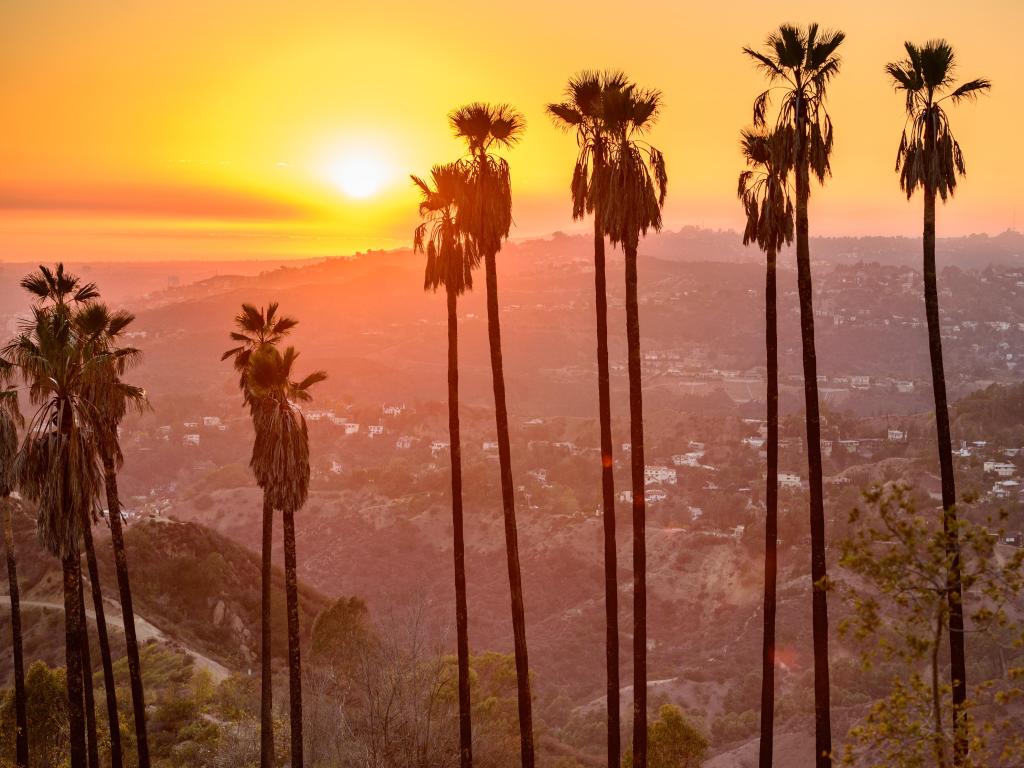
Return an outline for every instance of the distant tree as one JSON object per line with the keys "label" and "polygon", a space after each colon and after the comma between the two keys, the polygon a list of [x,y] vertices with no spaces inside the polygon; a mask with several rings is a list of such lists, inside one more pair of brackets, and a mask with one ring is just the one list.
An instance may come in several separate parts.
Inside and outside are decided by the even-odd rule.
{"label": "distant tree", "polygon": [[61,561],[63,573],[68,706],[71,768],[85,768],[86,752],[83,700],[82,633],[81,577],[79,557],[82,522],[91,514],[102,487],[102,478],[96,458],[94,412],[82,395],[85,383],[96,374],[97,362],[88,356],[75,331],[70,309],[61,303],[53,308],[34,307],[32,318],[20,334],[4,351],[4,357],[15,365],[30,391],[30,400],[35,409],[16,463],[17,482],[24,495],[37,505],[39,538],[44,547]]}
{"label": "distant tree", "polygon": [[293,367],[299,353],[289,346],[282,355],[273,345],[264,345],[250,357],[247,377],[247,393],[252,409],[255,437],[250,465],[269,507],[282,510],[285,565],[290,695],[291,765],[297,768],[303,767],[302,707],[300,637],[294,514],[307,500],[310,477],[309,442],[306,422],[298,404],[312,401],[311,387],[327,378],[326,372],[317,371],[298,381],[293,380]]}
{"label": "distant tree", "polygon": [[[26,717],[28,724],[30,759],[24,764],[32,768],[47,768],[66,765],[69,751],[69,728],[66,693],[66,670],[49,668],[43,661],[36,661],[28,669],[24,682],[27,705]],[[0,748],[6,753],[17,746],[11,743],[18,738],[16,704],[15,696],[10,692],[0,700]]]}
{"label": "distant tree", "polygon": [[365,647],[373,642],[373,631],[370,623],[368,610],[365,601],[357,597],[341,597],[318,615],[314,621],[311,633],[311,652],[314,660],[327,665],[345,675],[354,668],[355,661]]}
{"label": "distant tree", "polygon": [[609,139],[609,162],[598,169],[596,184],[607,192],[607,205],[602,212],[602,225],[611,242],[622,247],[625,259],[625,293],[630,414],[634,589],[633,668],[634,672],[633,749],[637,768],[647,768],[647,710],[646,541],[645,458],[639,318],[637,261],[639,240],[649,229],[660,230],[662,223],[661,211],[667,192],[667,173],[662,153],[642,139],[656,121],[662,102],[660,91],[641,89],[631,84],[605,91],[602,100],[602,112]]}
{"label": "distant tree", "polygon": [[[864,668],[882,665],[894,668],[887,696],[873,703],[865,718],[852,729],[843,762],[852,765],[881,765],[903,768],[928,765],[947,768],[965,744],[971,749],[962,753],[960,765],[993,768],[1019,766],[1024,760],[1023,722],[1011,703],[1024,696],[1024,668],[1000,669],[997,678],[975,686],[975,698],[956,700],[952,683],[941,682],[941,671],[952,613],[948,599],[948,574],[954,556],[960,564],[961,585],[976,607],[966,618],[976,643],[988,637],[1019,653],[1024,636],[1014,618],[1024,590],[1024,551],[997,552],[998,524],[978,525],[947,513],[944,525],[931,514],[920,514],[906,488],[898,486],[874,487],[864,493],[864,506],[851,512],[851,537],[841,543],[841,566],[853,576],[843,586],[852,612],[840,625],[841,632],[860,645]],[[960,546],[954,554],[948,547],[949,532],[956,529]]]}
{"label": "distant tree", "polygon": [[[648,765],[652,768],[698,768],[703,765],[709,743],[703,734],[687,721],[680,708],[670,704],[666,704],[661,707],[658,719],[649,725],[648,746]],[[635,764],[632,747],[625,754],[624,768],[634,768]]]}
{"label": "distant tree", "polygon": [[[273,526],[273,509],[268,496],[264,492],[262,522],[261,563],[261,653],[260,768],[272,768],[274,750],[273,731],[273,703],[271,658],[272,654],[271,633],[271,581]],[[236,330],[230,333],[230,337],[237,345],[222,354],[221,361],[231,359],[235,370],[239,376],[239,386],[243,396],[243,404],[248,405],[253,416],[248,385],[251,356],[266,346],[278,344],[297,324],[297,320],[286,316],[278,316],[278,302],[272,302],[264,310],[243,302],[241,311],[235,318]]]}
{"label": "distant tree", "polygon": [[6,384],[15,371],[8,362],[0,358],[0,451],[0,503],[4,508],[4,539],[11,611],[12,645],[14,672],[14,700],[15,764],[20,768],[27,768],[29,759],[28,747],[29,743],[26,703],[25,676],[20,606],[20,596],[13,533],[13,510],[16,504],[10,497],[15,485],[15,478],[13,470],[18,448],[17,427],[24,422],[18,406],[18,390]]}
{"label": "distant tree", "polygon": [[436,291],[442,285],[445,289],[447,304],[448,353],[448,405],[453,527],[453,547],[456,605],[457,651],[459,682],[460,768],[472,767],[472,736],[469,670],[468,613],[466,590],[465,555],[463,524],[462,464],[459,416],[459,386],[457,301],[459,296],[472,287],[472,270],[479,265],[479,254],[472,240],[457,227],[458,204],[467,194],[467,169],[463,163],[433,166],[429,182],[413,175],[412,180],[421,193],[419,212],[422,222],[414,232],[414,251],[427,254],[423,289]]}
{"label": "distant tree", "polygon": [[810,263],[808,209],[811,172],[821,184],[831,174],[830,159],[833,143],[832,123],[826,108],[827,86],[840,70],[841,59],[836,52],[846,37],[842,32],[820,30],[818,24],[811,24],[804,30],[785,23],[769,36],[762,52],[747,48],[743,49],[773,85],[755,99],[753,110],[754,123],[758,127],[766,126],[771,93],[782,88],[782,102],[774,126],[776,133],[785,139],[785,155],[795,176],[796,205],[795,210],[796,249],[801,330],[810,506],[812,596],[812,616],[815,680],[815,759],[817,768],[827,768],[831,763],[832,746],[828,672],[827,582],[821,434],[814,332],[813,293]]}
{"label": "distant tree", "polygon": [[[988,79],[978,78],[955,86],[956,57],[952,46],[944,40],[932,40],[920,46],[905,42],[907,58],[887,65],[886,69],[896,90],[904,95],[907,115],[897,154],[896,169],[900,174],[900,184],[909,199],[919,187],[924,192],[923,264],[924,292],[933,388],[944,514],[943,519],[950,523],[948,541],[950,564],[948,598],[950,614],[950,674],[955,703],[961,707],[967,696],[965,643],[963,631],[963,599],[958,551],[955,481],[943,360],[935,258],[936,194],[944,201],[955,192],[958,175],[963,175],[966,169],[961,148],[952,133],[944,103],[954,104],[976,98],[992,86]],[[968,744],[961,741],[955,750],[954,765],[963,765]]]}
{"label": "distant tree", "polygon": [[496,147],[510,147],[518,141],[525,127],[522,116],[510,106],[473,103],[453,111],[448,119],[455,135],[466,142],[469,156],[463,161],[466,174],[466,194],[458,208],[457,223],[460,231],[472,244],[475,251],[485,264],[488,328],[500,470],[500,477],[511,600],[514,646],[517,673],[521,759],[523,768],[533,768],[535,763],[533,726],[525,616],[519,555],[508,419],[502,356],[497,282],[496,257],[509,233],[512,221],[510,168],[507,161],[493,152]]}
{"label": "distant tree", "polygon": [[620,762],[620,696],[616,530],[615,521],[614,465],[612,447],[605,252],[604,211],[611,202],[608,198],[608,167],[610,160],[610,126],[604,118],[605,94],[628,87],[625,75],[619,72],[599,72],[585,71],[571,78],[567,87],[565,102],[548,104],[547,111],[557,125],[576,134],[578,153],[570,185],[573,219],[582,219],[587,212],[594,215],[595,296],[604,546],[606,631],[607,758],[609,766],[618,766]]}
{"label": "distant tree", "polygon": [[788,179],[788,162],[784,155],[787,143],[784,132],[742,131],[741,148],[748,168],[739,175],[738,194],[746,215],[746,224],[743,234],[743,244],[756,243],[766,254],[765,325],[767,368],[767,453],[764,615],[759,756],[759,768],[771,768],[773,757],[775,642],[778,524],[779,383],[778,378],[777,299],[776,257],[782,245],[793,240],[793,208]]}

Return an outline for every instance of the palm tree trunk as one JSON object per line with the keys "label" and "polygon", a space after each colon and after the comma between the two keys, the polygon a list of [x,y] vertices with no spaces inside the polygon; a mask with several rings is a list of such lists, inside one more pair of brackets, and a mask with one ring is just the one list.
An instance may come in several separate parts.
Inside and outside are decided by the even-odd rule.
{"label": "palm tree trunk", "polygon": [[810,506],[812,598],[812,625],[814,664],[814,685],[816,768],[829,768],[832,764],[829,677],[829,649],[827,603],[825,530],[819,408],[813,310],[812,281],[810,265],[808,209],[809,189],[809,174],[806,141],[799,142],[796,181],[797,202],[796,211],[798,288],[800,311],[806,422],[806,446],[808,462]]}
{"label": "palm tree trunk", "polygon": [[955,483],[942,349],[935,254],[935,191],[926,185],[923,240],[924,256],[924,292],[935,409],[943,509],[943,527],[950,564],[947,595],[949,610],[950,665],[955,732],[954,766],[964,765],[968,752],[968,745],[964,730],[964,705],[966,698],[966,660],[959,542],[958,538]]}
{"label": "palm tree trunk", "polygon": [[460,751],[460,768],[472,768],[472,741],[468,625],[463,518],[461,444],[459,416],[458,327],[457,320],[457,299],[454,289],[447,288],[448,351],[448,403],[451,471],[454,569],[456,610]]}
{"label": "palm tree trunk", "polygon": [[69,744],[70,768],[86,768],[86,757],[85,714],[83,704],[83,673],[80,638],[82,627],[80,600],[80,571],[77,552],[62,557],[63,587],[65,622],[66,681],[68,702]]}
{"label": "palm tree trunk", "polygon": [[273,534],[273,509],[269,502],[269,497],[264,493],[262,529],[261,568],[261,647],[260,762],[261,768],[274,768],[274,750],[272,700],[271,635],[271,554]]}
{"label": "palm tree trunk", "polygon": [[646,514],[645,491],[645,461],[642,404],[642,379],[638,300],[637,243],[633,242],[625,245],[625,293],[627,324],[627,345],[631,440],[631,470],[633,525],[634,609],[634,636],[633,640],[634,668],[633,745],[633,765],[637,768],[647,768],[647,733],[646,548],[645,536]]}
{"label": "palm tree trunk", "polygon": [[86,613],[84,595],[84,587],[80,559],[75,563],[78,570],[77,577],[79,593],[78,603],[80,612],[81,628],[79,638],[82,667],[83,694],[85,709],[85,720],[87,736],[87,758],[89,768],[99,768],[99,758],[94,693],[94,682],[88,628],[88,621]]}
{"label": "palm tree trunk", "polygon": [[616,526],[611,422],[606,273],[605,264],[605,244],[601,224],[595,214],[594,228],[595,296],[601,461],[601,471],[603,514],[606,628],[607,762],[610,768],[617,768],[620,764],[620,697]]}
{"label": "palm tree trunk", "polygon": [[288,510],[283,510],[283,527],[288,633],[291,745],[291,768],[303,768],[304,762],[303,751],[302,693],[299,612],[297,581],[297,567],[294,513]]}
{"label": "palm tree trunk", "polygon": [[513,482],[511,468],[510,443],[503,371],[495,254],[491,252],[485,258],[487,299],[488,329],[499,453],[500,472],[514,639],[514,649],[517,677],[519,722],[521,749],[521,761],[523,768],[533,768],[535,762],[534,751],[531,696],[523,594],[519,557]]}
{"label": "palm tree trunk", "polygon": [[123,766],[115,679],[113,669],[97,560],[89,523],[87,520],[83,525],[83,539],[95,613],[98,640],[104,679],[107,713],[110,735],[110,756],[111,768],[119,768]]}
{"label": "palm tree trunk", "polygon": [[8,496],[0,500],[5,508],[4,535],[11,610],[12,640],[14,671],[15,705],[15,757],[15,763],[18,768],[28,768],[29,757],[23,646],[20,609],[20,592],[17,577],[13,533],[13,511],[14,503]]}
{"label": "palm tree trunk", "polygon": [[124,629],[137,749],[138,768],[150,768],[146,719],[146,710],[139,649],[136,632],[132,596],[130,585],[126,549],[122,526],[116,468],[113,457],[104,452],[103,460],[105,487],[108,510],[108,516]]}
{"label": "palm tree trunk", "polygon": [[767,411],[766,537],[764,571],[764,586],[761,712],[761,725],[759,751],[759,768],[771,768],[773,761],[773,750],[776,610],[778,495],[778,449],[779,415],[777,319],[776,256],[774,248],[767,251],[766,301]]}

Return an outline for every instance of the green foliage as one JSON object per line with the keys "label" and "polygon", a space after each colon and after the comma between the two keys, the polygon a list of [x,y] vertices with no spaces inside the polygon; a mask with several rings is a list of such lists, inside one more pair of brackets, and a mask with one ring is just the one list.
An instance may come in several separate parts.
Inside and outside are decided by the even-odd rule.
{"label": "green foliage", "polygon": [[[37,661],[27,669],[25,682],[29,739],[30,768],[45,768],[62,765],[68,750],[68,728],[64,670],[51,668],[41,661]],[[6,690],[0,700],[0,760],[8,758],[13,766],[15,752],[15,718],[13,690]]]}
{"label": "green foliage", "polygon": [[317,616],[313,624],[312,635],[312,656],[314,662],[328,665],[341,674],[346,674],[352,670],[356,662],[373,641],[373,631],[370,624],[368,610],[364,601],[358,597],[341,597]]}
{"label": "green foliage", "polygon": [[[841,566],[851,575],[844,587],[852,613],[840,624],[840,632],[859,644],[865,670],[882,663],[893,670],[886,695],[872,704],[864,720],[852,729],[843,759],[848,763],[905,767],[949,765],[955,738],[951,683],[946,678],[943,643],[949,632],[948,579],[955,554],[950,542],[960,539],[959,557],[964,592],[966,632],[991,637],[1005,648],[1019,649],[1024,638],[1007,611],[1020,598],[1024,584],[1024,551],[1018,550],[1011,555],[997,551],[997,533],[966,520],[966,515],[940,511],[919,514],[906,488],[897,486],[875,487],[864,493],[867,512],[855,508],[850,517],[852,536],[841,543]],[[998,678],[971,684],[973,696],[964,707],[964,736],[970,743],[969,767],[1012,765],[1023,755],[1024,743],[1011,713],[1001,705],[1024,693],[1020,683],[1024,670],[1010,669]]]}
{"label": "green foliage", "polygon": [[[688,721],[679,707],[667,703],[660,708],[658,719],[648,725],[648,768],[697,768],[703,764],[709,746],[706,737]],[[632,746],[625,753],[623,762],[624,768],[632,768],[633,764]]]}

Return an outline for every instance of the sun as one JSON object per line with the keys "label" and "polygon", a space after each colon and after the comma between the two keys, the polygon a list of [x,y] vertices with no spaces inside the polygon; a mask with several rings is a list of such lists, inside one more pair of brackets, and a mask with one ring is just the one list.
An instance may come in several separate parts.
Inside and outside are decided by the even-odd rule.
{"label": "sun", "polygon": [[371,150],[361,150],[346,153],[330,164],[327,175],[333,184],[349,197],[357,199],[366,199],[375,195],[389,182],[391,175],[389,164],[383,156]]}

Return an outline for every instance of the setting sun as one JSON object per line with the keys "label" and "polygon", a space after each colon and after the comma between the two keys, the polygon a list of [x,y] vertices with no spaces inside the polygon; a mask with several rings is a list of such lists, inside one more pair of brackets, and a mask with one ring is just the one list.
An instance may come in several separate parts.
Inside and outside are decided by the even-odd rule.
{"label": "setting sun", "polygon": [[392,174],[386,161],[378,154],[372,151],[361,150],[352,152],[333,162],[328,168],[327,174],[330,181],[349,197],[357,199],[366,199],[375,195],[390,181]]}

